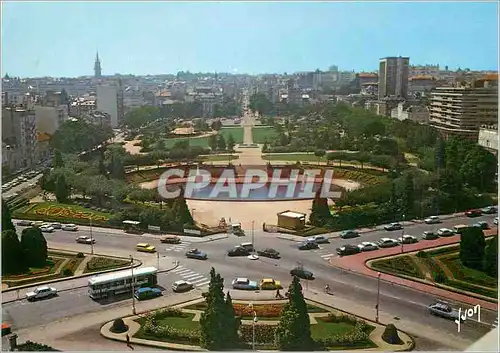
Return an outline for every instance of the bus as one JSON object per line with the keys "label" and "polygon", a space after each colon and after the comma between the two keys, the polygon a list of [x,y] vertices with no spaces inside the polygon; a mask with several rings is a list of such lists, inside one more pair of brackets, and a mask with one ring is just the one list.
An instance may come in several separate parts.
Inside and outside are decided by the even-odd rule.
{"label": "bus", "polygon": [[126,220],[122,222],[124,230],[127,233],[137,234],[141,234],[143,233],[140,227],[141,222],[138,221]]}
{"label": "bus", "polygon": [[154,267],[144,267],[142,268],[125,270],[112,273],[95,276],[88,280],[88,294],[93,299],[97,299],[106,298],[118,294],[132,291],[132,273],[133,271],[134,283],[134,290],[144,287],[155,287],[157,284],[157,277],[158,269]]}

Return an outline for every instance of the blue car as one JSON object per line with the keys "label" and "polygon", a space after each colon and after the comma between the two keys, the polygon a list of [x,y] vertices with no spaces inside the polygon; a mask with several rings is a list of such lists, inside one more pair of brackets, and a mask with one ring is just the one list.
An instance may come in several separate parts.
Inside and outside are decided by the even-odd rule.
{"label": "blue car", "polygon": [[145,300],[155,298],[161,296],[162,294],[161,290],[157,288],[144,287],[137,290],[134,294],[135,298],[139,300]]}
{"label": "blue car", "polygon": [[233,289],[248,290],[255,290],[259,289],[258,283],[247,278],[237,278],[232,281],[232,285]]}
{"label": "blue car", "polygon": [[186,257],[189,258],[201,260],[205,260],[209,257],[208,256],[206,253],[202,252],[197,249],[192,249],[186,252]]}

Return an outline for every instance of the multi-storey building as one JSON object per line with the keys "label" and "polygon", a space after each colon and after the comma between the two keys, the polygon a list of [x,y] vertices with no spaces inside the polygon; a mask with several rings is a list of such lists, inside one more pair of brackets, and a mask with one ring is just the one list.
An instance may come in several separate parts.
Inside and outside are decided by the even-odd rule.
{"label": "multi-storey building", "polygon": [[120,87],[115,84],[103,84],[97,86],[96,91],[96,106],[97,110],[106,113],[110,115],[111,123],[111,127],[114,128],[118,127],[123,115],[121,109],[123,109],[123,95],[119,93]]}
{"label": "multi-storey building", "polygon": [[378,89],[379,100],[382,100],[387,97],[391,97],[406,98],[408,90],[408,75],[409,57],[388,57],[380,59],[378,79],[379,80]]}
{"label": "multi-storey building", "polygon": [[430,123],[438,129],[445,137],[453,135],[456,135],[477,140],[480,127],[484,125],[490,125],[497,124],[498,120],[498,76],[494,74],[494,77],[485,77],[485,79],[477,81],[473,87],[437,87],[431,94],[430,117]]}
{"label": "multi-storey building", "polygon": [[46,133],[52,136],[62,123],[68,119],[68,112],[67,105],[51,106],[35,105],[34,109],[35,113],[36,123],[36,129],[38,133]]}
{"label": "multi-storey building", "polygon": [[498,125],[494,125],[490,126],[481,126],[479,130],[478,139],[478,144],[484,147],[491,152],[496,155],[498,155],[499,139],[498,129]]}
{"label": "multi-storey building", "polygon": [[427,123],[429,120],[429,110],[427,107],[419,105],[414,105],[408,102],[404,103],[399,103],[397,107],[391,110],[391,117],[395,119],[402,120],[410,120],[416,122],[423,123]]}
{"label": "multi-storey building", "polygon": [[431,65],[428,64],[424,65],[413,65],[409,66],[409,70],[408,75],[410,78],[416,76],[431,76],[438,77],[440,73],[440,69],[439,64],[435,65]]}
{"label": "multi-storey building", "polygon": [[10,150],[9,153],[15,157],[10,159],[8,167],[11,172],[21,168],[32,167],[37,163],[36,154],[37,136],[36,129],[36,119],[34,110],[31,107],[21,106],[2,107],[2,142],[5,143],[5,151]]}

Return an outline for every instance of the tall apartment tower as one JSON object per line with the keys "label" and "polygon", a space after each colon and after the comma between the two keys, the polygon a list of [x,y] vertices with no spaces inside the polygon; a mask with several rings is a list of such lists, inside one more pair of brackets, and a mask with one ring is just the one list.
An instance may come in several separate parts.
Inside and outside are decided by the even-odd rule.
{"label": "tall apartment tower", "polygon": [[407,98],[408,90],[409,57],[388,57],[380,59],[379,67],[379,83],[378,85],[379,101],[386,97]]}
{"label": "tall apartment tower", "polygon": [[102,74],[101,64],[99,56],[97,51],[94,67],[95,77],[96,78],[101,78]]}

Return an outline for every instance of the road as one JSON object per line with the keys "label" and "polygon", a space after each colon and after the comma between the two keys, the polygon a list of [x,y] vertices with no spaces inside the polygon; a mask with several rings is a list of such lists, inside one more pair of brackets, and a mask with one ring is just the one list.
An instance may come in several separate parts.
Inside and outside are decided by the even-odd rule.
{"label": "road", "polygon": [[[246,258],[230,258],[226,256],[227,250],[242,242],[252,241],[251,232],[246,237],[238,238],[232,235],[227,238],[211,242],[197,243],[185,241],[177,245],[161,244],[158,239],[138,236],[102,229],[93,229],[93,237],[97,240],[94,249],[95,253],[111,253],[123,256],[132,255],[147,264],[156,266],[158,260],[155,254],[135,253],[135,245],[140,242],[147,242],[158,247],[160,269],[171,267],[173,260],[179,260],[180,266],[171,272],[159,275],[159,283],[165,290],[163,295],[179,295],[171,293],[170,286],[173,281],[183,279],[193,282],[198,290],[205,290],[208,283],[208,273],[212,265],[225,279],[225,283],[228,288],[233,277],[247,277],[257,281],[265,277],[271,277],[281,281],[285,288],[290,282],[289,270],[300,263],[315,274],[316,279],[305,284],[306,291],[321,292],[327,283],[338,298],[345,298],[362,305],[373,308],[376,303],[377,291],[377,283],[375,279],[352,273],[345,273],[330,266],[326,260],[335,254],[335,250],[339,245],[364,241],[375,241],[384,236],[399,237],[401,232],[375,231],[363,234],[360,238],[353,240],[331,239],[330,244],[321,245],[321,249],[309,251],[299,251],[294,241],[279,239],[273,234],[256,231],[254,237],[256,249],[271,247],[281,252],[282,259],[277,260],[262,258],[253,261]],[[412,322],[438,332],[442,332],[464,343],[475,341],[488,331],[488,327],[469,322],[462,325],[462,331],[458,334],[455,322],[428,315],[425,307],[438,299],[431,295],[408,288],[381,282],[380,287],[380,312]],[[4,317],[11,322],[14,328],[22,328],[44,324],[56,319],[117,306],[130,305],[131,299],[124,299],[117,302],[100,304],[91,300],[86,293],[86,288],[61,292],[58,298],[49,299],[35,303],[28,303],[24,300],[3,304]],[[46,236],[50,247],[89,252],[90,246],[75,243],[75,235],[90,235],[88,229],[75,232],[57,231]],[[438,225],[415,224],[405,227],[404,233],[420,236],[423,231],[486,220],[491,224],[493,215],[473,219],[459,218],[444,221]],[[184,252],[193,246],[209,254],[209,260],[202,261],[185,258]],[[496,314],[482,310],[481,314],[483,322],[492,323],[496,318]],[[458,303],[451,303],[458,307],[466,308],[466,306]],[[423,332],[409,332],[416,335]],[[63,286],[74,284],[70,281]]]}

